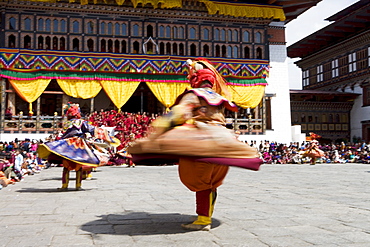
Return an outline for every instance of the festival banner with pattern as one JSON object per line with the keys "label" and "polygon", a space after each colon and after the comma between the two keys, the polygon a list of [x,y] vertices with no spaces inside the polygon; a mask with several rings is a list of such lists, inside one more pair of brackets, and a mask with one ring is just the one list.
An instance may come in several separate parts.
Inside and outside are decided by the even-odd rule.
{"label": "festival banner with pattern", "polygon": [[[95,97],[102,88],[118,109],[123,106],[135,91],[140,82],[145,82],[160,102],[167,108],[173,104],[179,92],[190,86],[187,78],[188,68],[186,61],[189,57],[177,57],[146,55],[131,55],[92,53],[51,51],[47,52],[22,49],[0,49],[0,77],[7,78],[20,97],[30,104],[29,112],[32,113],[32,103],[42,94],[50,80],[55,79],[65,94],[72,97],[86,99]],[[264,94],[264,89],[267,84],[265,78],[268,74],[269,68],[268,62],[264,60],[257,60],[214,58],[208,59],[226,80],[232,94],[232,101],[244,108],[253,108],[259,104]],[[34,85],[44,85],[35,89]],[[122,96],[124,91],[126,97]]]}
{"label": "festival banner with pattern", "polygon": [[[38,50],[18,49],[4,48],[0,50],[0,68],[8,69],[37,70],[72,71],[101,72],[118,72],[150,74],[160,73],[171,74],[188,74],[188,67],[185,61],[190,57],[157,55],[137,55],[104,53],[82,52],[44,51]],[[246,78],[263,78],[268,77],[269,71],[269,65],[268,60],[260,60],[216,58],[208,58],[212,62],[215,68],[224,76],[236,76]]]}

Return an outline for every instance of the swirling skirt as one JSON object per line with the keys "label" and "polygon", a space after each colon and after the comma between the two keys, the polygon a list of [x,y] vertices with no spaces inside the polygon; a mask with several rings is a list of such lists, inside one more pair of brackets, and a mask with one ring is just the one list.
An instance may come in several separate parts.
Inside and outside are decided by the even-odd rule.
{"label": "swirling skirt", "polygon": [[259,157],[257,150],[244,143],[239,141],[235,136],[231,134],[229,130],[222,126],[214,126],[202,128],[195,127],[194,125],[183,125],[170,130],[156,137],[150,136],[148,138],[137,140],[132,147],[127,150],[132,155],[134,164],[147,164],[145,165],[164,163],[176,163],[180,157],[193,157],[200,161],[223,165],[235,166],[253,170],[258,170],[263,161]]}

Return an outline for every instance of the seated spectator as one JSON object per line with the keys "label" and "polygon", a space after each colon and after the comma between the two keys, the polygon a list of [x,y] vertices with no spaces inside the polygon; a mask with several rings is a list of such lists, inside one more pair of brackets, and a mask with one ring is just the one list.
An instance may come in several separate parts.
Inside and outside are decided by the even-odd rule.
{"label": "seated spectator", "polygon": [[9,160],[5,159],[1,159],[0,165],[2,166],[2,171],[7,179],[9,179],[14,182],[18,182],[21,181],[22,177],[21,175],[20,177],[20,173],[16,173],[14,170],[14,165]]}
{"label": "seated spectator", "polygon": [[7,120],[11,120],[13,115],[11,108],[10,107],[6,109],[5,114],[5,119]]}
{"label": "seated spectator", "polygon": [[35,153],[37,150],[38,144],[36,140],[32,140],[31,147],[30,145],[30,150],[28,151]]}
{"label": "seated spectator", "polygon": [[6,145],[5,149],[5,152],[10,152],[14,151],[14,142],[10,142]]}
{"label": "seated spectator", "polygon": [[15,155],[13,170],[17,177],[20,181],[23,179],[22,168],[23,163],[24,159],[20,149],[16,149],[14,153],[14,157]]}
{"label": "seated spectator", "polygon": [[20,144],[21,151],[22,150],[26,152],[26,153],[30,152],[31,145],[30,140],[31,139],[26,138],[25,141]]}
{"label": "seated spectator", "polygon": [[21,172],[23,177],[30,175],[34,175],[34,172],[30,168],[27,162],[24,162],[21,167]]}
{"label": "seated spectator", "polygon": [[14,182],[7,177],[3,171],[0,171],[0,191],[3,187],[7,187],[10,184],[14,184]]}

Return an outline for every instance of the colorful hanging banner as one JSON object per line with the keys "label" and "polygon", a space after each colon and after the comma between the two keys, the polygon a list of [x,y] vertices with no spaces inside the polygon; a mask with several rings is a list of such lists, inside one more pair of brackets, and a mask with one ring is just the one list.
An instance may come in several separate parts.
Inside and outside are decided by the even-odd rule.
{"label": "colorful hanging banner", "polygon": [[[52,51],[41,51],[35,50],[2,48],[0,51],[0,68],[13,69],[20,69],[43,70],[66,71],[106,72],[157,74],[188,74],[188,67],[186,63],[188,57],[174,56],[176,57],[153,55],[139,55],[117,54],[92,53],[76,52]],[[263,78],[268,77],[269,71],[269,65],[268,60],[263,60],[215,58],[207,58],[223,76],[239,76],[245,78]]]}

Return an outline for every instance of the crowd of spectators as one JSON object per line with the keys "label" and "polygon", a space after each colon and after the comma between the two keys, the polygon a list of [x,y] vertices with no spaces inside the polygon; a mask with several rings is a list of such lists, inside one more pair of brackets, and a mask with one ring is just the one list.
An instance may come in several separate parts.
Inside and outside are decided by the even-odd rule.
{"label": "crowd of spectators", "polygon": [[[0,141],[0,189],[10,184],[19,182],[23,180],[25,176],[37,174],[44,169],[47,169],[50,165],[47,161],[39,159],[36,152],[38,144],[44,142],[41,140],[31,140],[27,139],[20,141],[16,138],[13,142],[4,142]],[[112,110],[106,111],[94,112],[85,118],[91,124],[96,126],[115,127],[115,137],[121,141],[121,145],[117,149],[118,152],[124,150],[130,143],[136,139],[144,137],[150,132],[150,123],[159,116],[155,114],[139,113],[118,112]],[[258,144],[256,141],[246,142],[257,149],[261,158],[265,164],[303,164],[310,163],[310,158],[305,157],[304,153],[308,146],[309,140],[301,143],[295,142],[286,144],[270,141],[261,141]],[[346,143],[342,142],[338,144],[319,144],[319,148],[326,154],[315,163],[361,163],[370,164],[370,143],[361,142],[359,143]]]}
{"label": "crowd of spectators", "polygon": [[[310,158],[304,155],[309,144],[309,141],[300,143],[296,142],[293,142],[289,144],[285,144],[267,141],[261,141],[259,144],[255,141],[251,141],[248,145],[254,146],[259,152],[261,159],[267,164],[299,164],[310,163]],[[318,146],[325,154],[322,158],[318,159],[315,163],[361,163],[370,164],[370,143],[363,142],[359,143],[346,143],[342,142],[338,144],[331,143],[331,144],[319,144]]]}
{"label": "crowd of spectators", "polygon": [[0,189],[14,183],[23,181],[25,177],[30,175],[34,175],[38,173],[45,168],[48,168],[44,161],[38,158],[36,152],[38,145],[41,141],[26,139],[21,141],[16,138],[14,141],[8,142],[4,142],[0,141]]}
{"label": "crowd of spectators", "polygon": [[[102,111],[91,113],[87,120],[97,126],[103,126],[112,127],[116,126],[116,137],[121,140],[121,145],[118,150],[124,149],[128,145],[130,141],[147,136],[148,132],[150,131],[149,126],[152,121],[158,117],[157,113],[149,116],[147,113],[139,113],[117,112],[113,110],[109,111]],[[276,142],[266,141],[262,141],[259,143],[252,141],[248,145],[254,146],[259,152],[261,159],[267,164],[301,164],[310,162],[310,157],[304,157],[304,152],[308,146],[309,142],[284,144]],[[343,142],[339,144],[322,144],[318,147],[325,152],[325,156],[315,162],[320,163],[370,163],[370,143],[345,143]]]}
{"label": "crowd of spectators", "polygon": [[150,123],[159,116],[156,114],[152,114],[149,116],[146,112],[138,113],[118,112],[114,110],[106,111],[101,110],[100,112],[96,111],[89,115],[87,119],[92,125],[96,126],[115,127],[115,137],[121,141],[121,145],[116,149],[119,150],[125,149],[131,140],[141,138],[146,136],[149,130]]}

